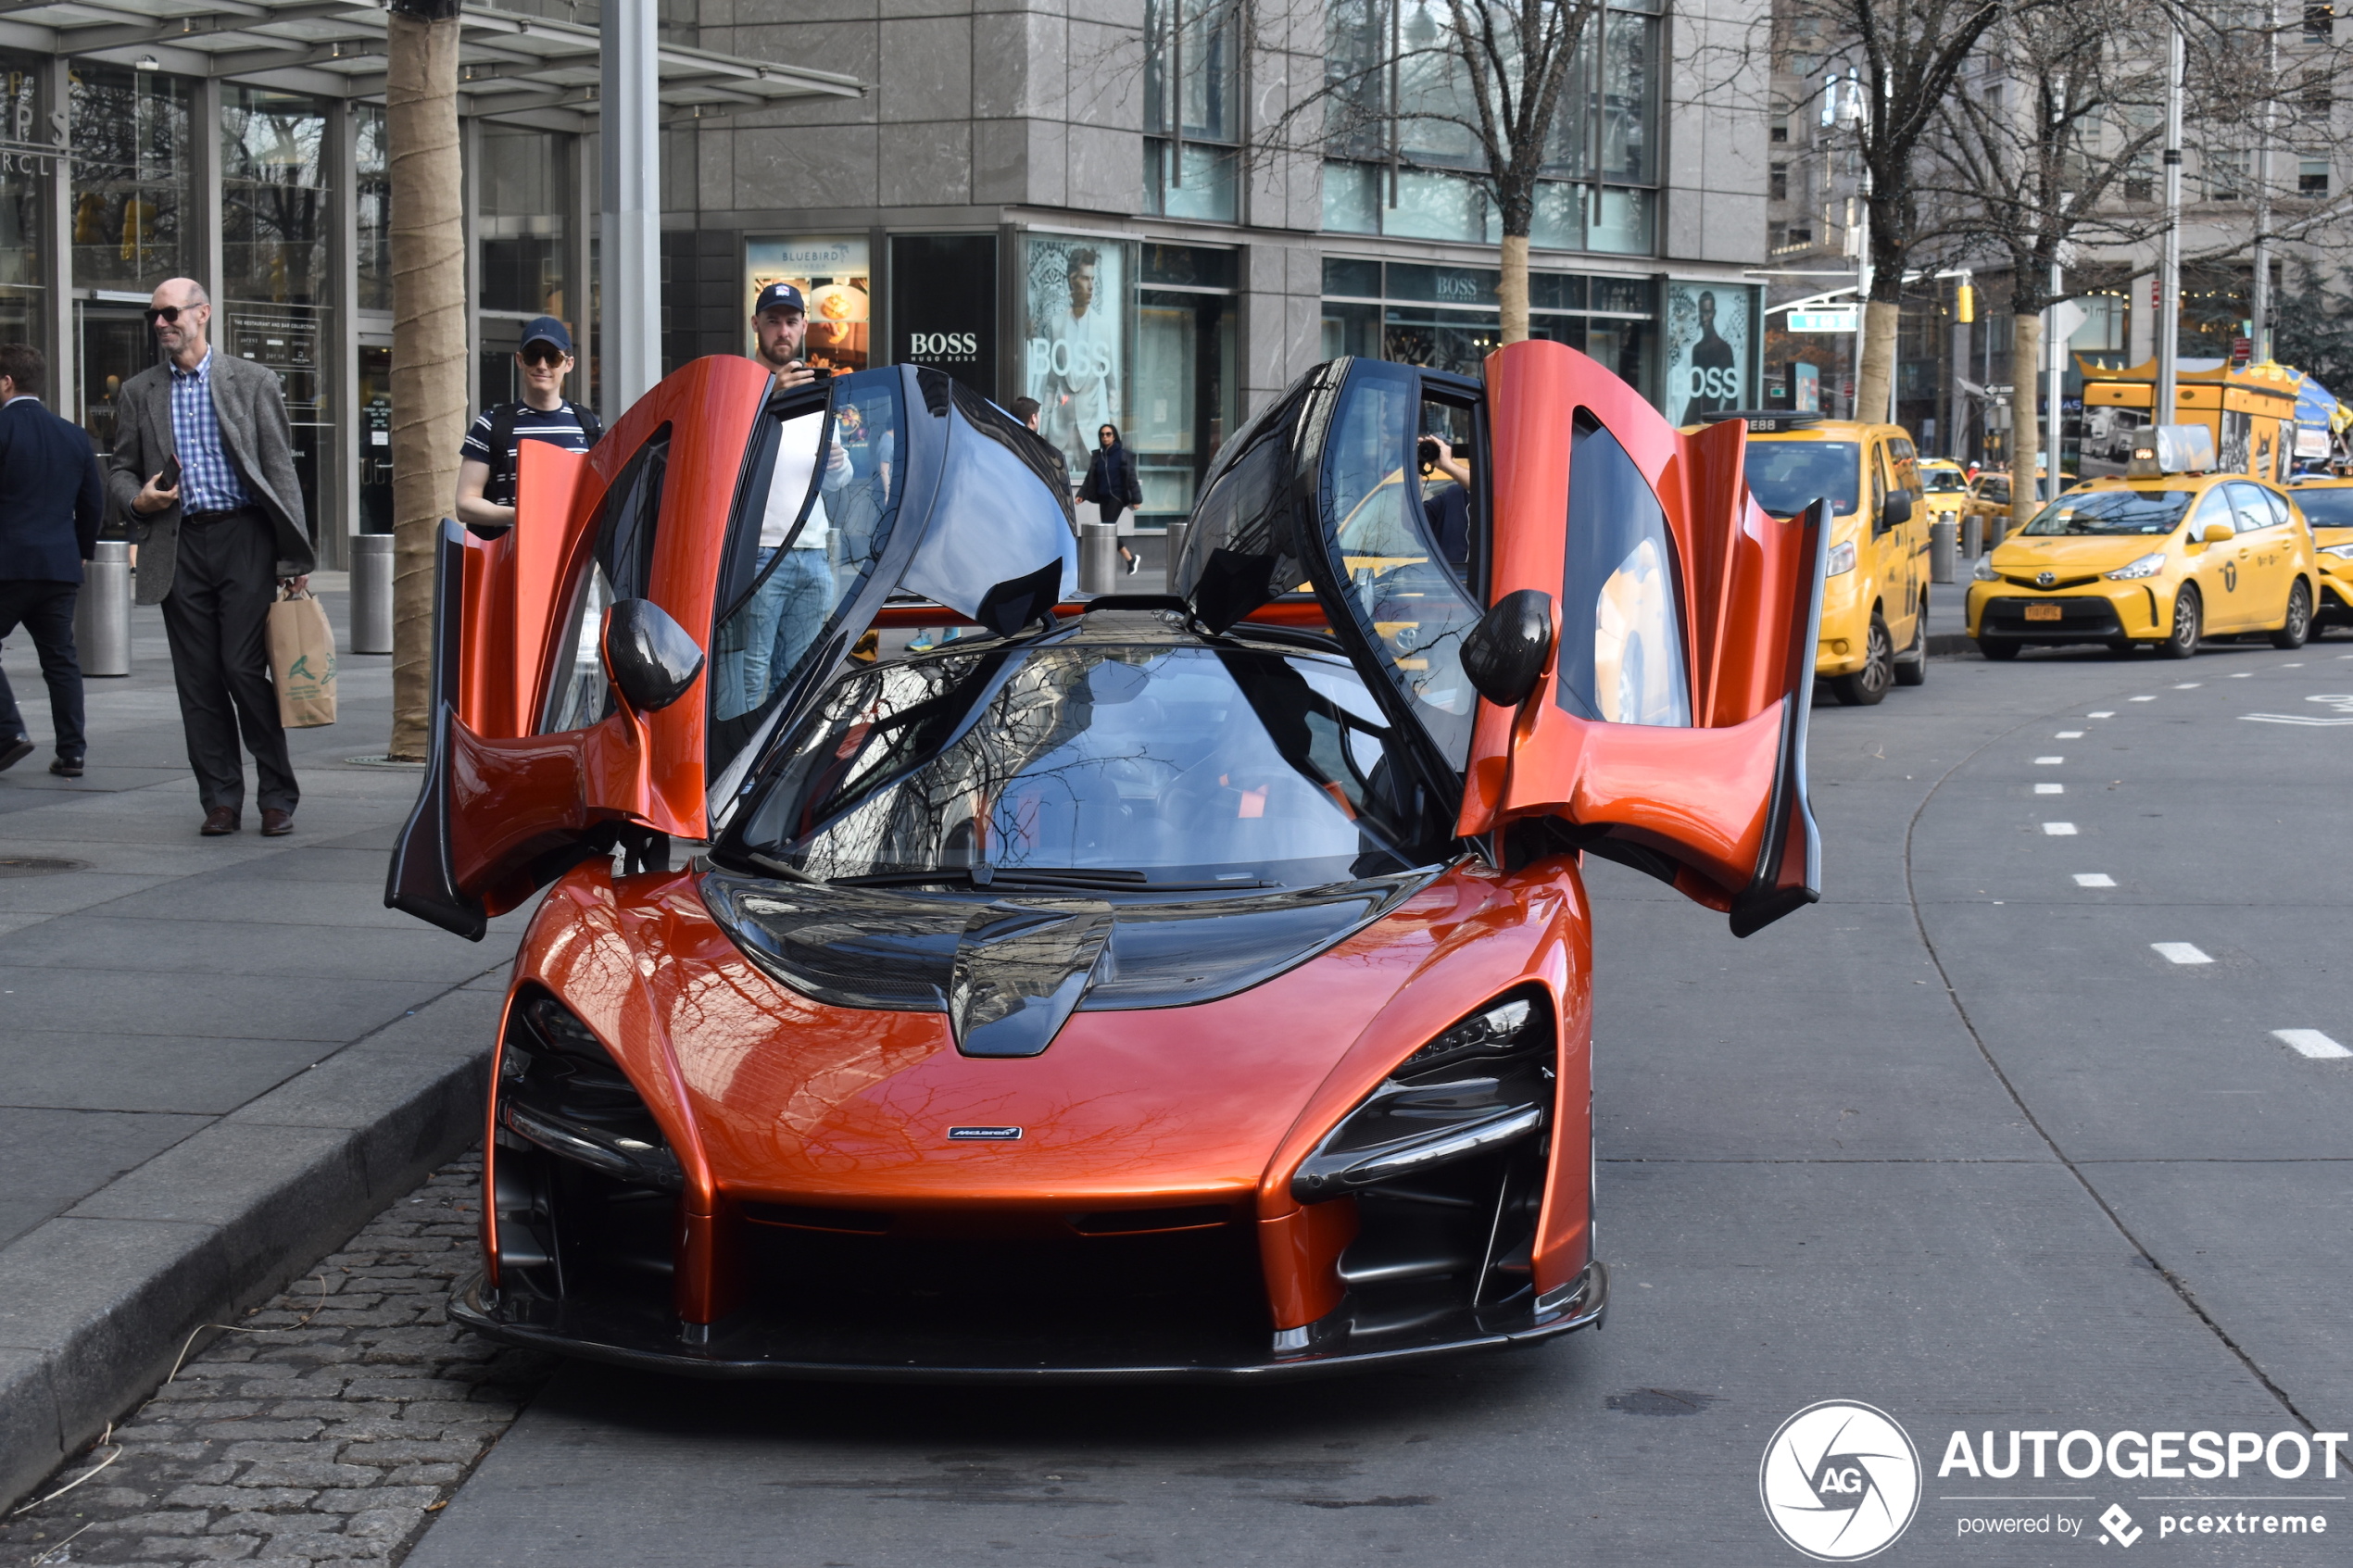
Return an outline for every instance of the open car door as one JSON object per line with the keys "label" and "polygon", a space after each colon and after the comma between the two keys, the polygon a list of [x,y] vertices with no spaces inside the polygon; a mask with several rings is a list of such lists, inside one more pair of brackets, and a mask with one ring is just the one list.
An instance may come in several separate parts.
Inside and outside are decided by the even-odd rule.
{"label": "open car door", "polygon": [[1483,692],[1471,746],[1459,830],[1482,834],[1530,819],[1553,819],[1579,847],[1652,872],[1706,907],[1728,912],[1734,934],[1744,936],[1818,897],[1818,839],[1806,788],[1806,745],[1828,519],[1818,506],[1786,522],[1770,519],[1749,496],[1743,476],[1744,423],[1728,420],[1685,436],[1600,364],[1564,345],[1530,340],[1495,352],[1486,364],[1493,460],[1491,607],[1465,653]]}
{"label": "open car door", "polygon": [[724,825],[765,748],[849,655],[896,589],[1007,633],[1048,611],[1075,581],[1076,553],[1065,480],[1050,448],[1001,412],[931,370],[907,367],[868,371],[784,393],[749,359],[712,357],[679,369],[636,403],[585,458],[533,441],[521,445],[518,521],[507,531],[475,531],[445,521],[437,545],[428,765],[423,789],[394,849],[385,902],[470,938],[580,860],[623,848],[636,866],[666,865],[670,837],[704,840]]}
{"label": "open car door", "polygon": [[1176,584],[1203,625],[1218,632],[1246,618],[1282,621],[1305,590],[1398,725],[1419,736],[1426,786],[1459,796],[1462,835],[1572,846],[1639,867],[1730,917],[1743,936],[1818,896],[1818,852],[1803,766],[1824,539],[1819,510],[1787,524],[1769,520],[1748,497],[1742,466],[1746,427],[1732,421],[1687,438],[1602,365],[1562,345],[1528,341],[1490,356],[1484,386],[1397,363],[1341,358],[1311,372],[1228,444],[1196,508]]}

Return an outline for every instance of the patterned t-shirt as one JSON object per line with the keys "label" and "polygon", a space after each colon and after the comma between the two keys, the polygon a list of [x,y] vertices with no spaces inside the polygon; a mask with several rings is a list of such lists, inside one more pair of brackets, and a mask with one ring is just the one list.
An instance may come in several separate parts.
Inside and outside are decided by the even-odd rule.
{"label": "patterned t-shirt", "polygon": [[552,410],[540,410],[523,403],[517,408],[514,424],[514,441],[501,459],[494,459],[490,445],[493,433],[492,413],[478,415],[461,445],[461,459],[484,462],[493,470],[484,487],[484,500],[501,505],[514,504],[519,445],[524,437],[544,441],[572,451],[586,451],[591,445],[573,408],[567,401]]}

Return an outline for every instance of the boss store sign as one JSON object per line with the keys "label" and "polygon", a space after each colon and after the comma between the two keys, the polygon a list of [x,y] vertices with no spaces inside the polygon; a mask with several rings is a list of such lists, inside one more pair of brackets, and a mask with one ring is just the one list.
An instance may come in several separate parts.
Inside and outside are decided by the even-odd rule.
{"label": "boss store sign", "polygon": [[985,398],[997,396],[997,326],[998,237],[994,233],[894,236],[890,240],[890,300],[891,358],[894,362],[935,367]]}

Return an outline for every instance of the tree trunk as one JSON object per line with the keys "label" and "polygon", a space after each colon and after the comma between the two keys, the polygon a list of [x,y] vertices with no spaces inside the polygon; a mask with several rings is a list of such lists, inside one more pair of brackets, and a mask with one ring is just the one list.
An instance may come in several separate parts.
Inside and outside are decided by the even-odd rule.
{"label": "tree trunk", "polygon": [[421,760],[427,745],[436,525],[452,508],[466,415],[466,308],[460,150],[456,94],[460,27],[452,6],[446,19],[430,20],[396,10],[388,18],[387,128],[390,156],[390,234],[394,280],[391,433],[396,545],[394,714],[388,753],[394,759]]}
{"label": "tree trunk", "polygon": [[1529,338],[1529,237],[1506,233],[1502,240],[1498,295],[1502,345],[1520,343]]}
{"label": "tree trunk", "polygon": [[1865,305],[1862,358],[1857,371],[1856,404],[1853,418],[1868,422],[1882,422],[1891,420],[1891,402],[1900,316],[1900,305],[1873,299]]}
{"label": "tree trunk", "polygon": [[2040,313],[2020,310],[2013,313],[2012,373],[2012,462],[2010,533],[2021,529],[2038,509],[2036,470],[2041,453],[2039,402],[2044,323]]}

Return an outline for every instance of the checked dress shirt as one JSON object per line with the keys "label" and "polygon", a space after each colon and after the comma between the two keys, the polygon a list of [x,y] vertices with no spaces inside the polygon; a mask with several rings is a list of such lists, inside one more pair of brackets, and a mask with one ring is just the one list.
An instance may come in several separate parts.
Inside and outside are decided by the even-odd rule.
{"label": "checked dress shirt", "polygon": [[183,370],[175,363],[170,368],[170,404],[175,451],[182,464],[181,503],[183,512],[226,511],[252,505],[252,499],[226,453],[209,391],[209,370],[215,352],[209,347],[204,359],[194,370]]}

